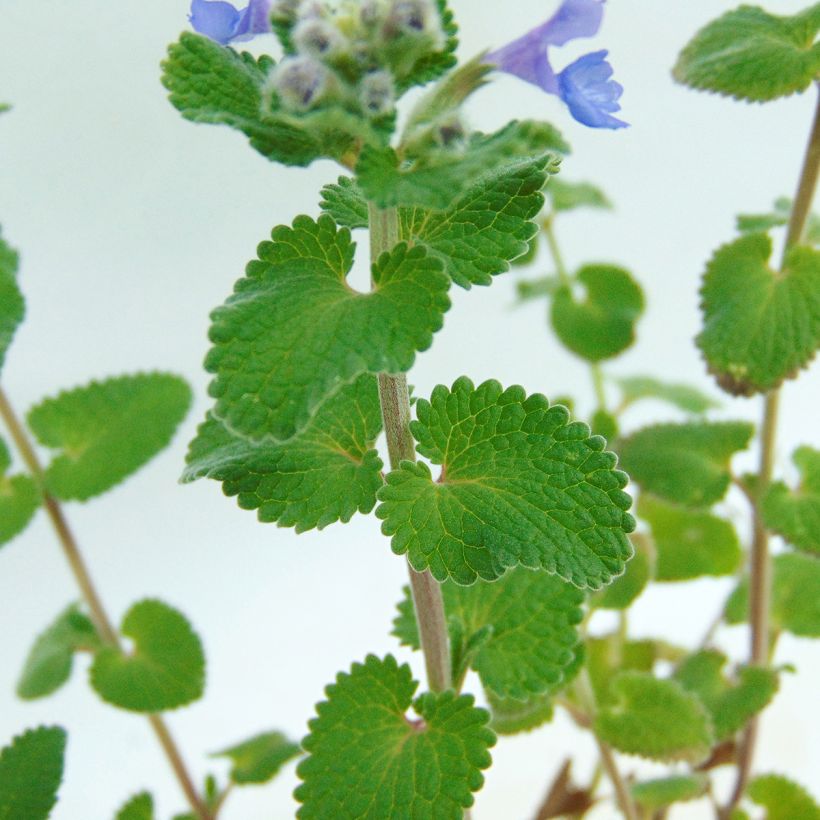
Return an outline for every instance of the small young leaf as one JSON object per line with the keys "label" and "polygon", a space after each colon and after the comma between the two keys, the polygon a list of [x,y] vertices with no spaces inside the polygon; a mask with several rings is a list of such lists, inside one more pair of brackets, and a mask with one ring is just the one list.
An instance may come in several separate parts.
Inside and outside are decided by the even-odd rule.
{"label": "small young leaf", "polygon": [[123,805],[116,815],[115,820],[154,820],[154,803],[151,794],[147,792],[143,792],[134,796]]}
{"label": "small young leaf", "polygon": [[630,346],[635,340],[635,325],[644,308],[644,300],[641,288],[625,269],[612,265],[585,265],[576,274],[577,281],[586,289],[586,299],[582,302],[577,302],[569,286],[561,286],[556,292],[552,302],[551,315],[552,326],[564,345],[579,356],[593,362],[597,362],[615,356]]}
{"label": "small young leaf", "polygon": [[797,449],[793,454],[793,460],[800,472],[802,481],[798,489],[791,491],[783,482],[777,482],[771,485],[764,494],[761,505],[761,513],[767,527],[783,537],[796,548],[809,552],[820,553],[820,451],[804,446]]}
{"label": "small young leaf", "polygon": [[691,763],[698,763],[707,757],[714,740],[711,720],[707,711],[696,696],[688,692],[674,680],[657,678],[646,672],[624,671],[615,678],[611,686],[613,701],[604,705],[595,720],[595,730],[602,739],[620,751],[662,761],[684,760]]}
{"label": "small young leaf", "polygon": [[96,655],[90,671],[91,685],[104,700],[121,708],[139,712],[155,712],[177,708],[198,699],[204,690],[205,672],[205,660],[200,640],[182,613],[156,600],[144,600],[132,606],[122,622],[121,633],[134,641],[134,650],[129,653],[110,647],[101,648]]}
{"label": "small young leaf", "polygon": [[103,493],[137,470],[168,444],[175,430],[186,414],[191,401],[191,391],[187,384],[177,376],[162,372],[112,378],[68,391],[43,401],[30,410],[27,418],[30,428],[44,446],[63,451],[54,457],[46,472],[45,478],[48,491],[58,498],[84,500]]}
{"label": "small young leaf", "polygon": [[750,782],[747,793],[753,802],[766,808],[766,820],[820,820],[820,807],[808,791],[796,783],[781,775],[770,774],[756,777]]}
{"label": "small young leaf", "polygon": [[675,775],[631,784],[630,790],[633,798],[642,808],[652,811],[660,810],[674,803],[697,799],[705,794],[709,785],[709,781],[706,775],[698,773]]}
{"label": "small young leaf", "polygon": [[17,695],[23,699],[33,699],[43,697],[52,693],[58,689],[69,679],[72,669],[74,653],[80,651],[96,651],[100,646],[100,640],[92,621],[74,604],[65,609],[48,628],[38,636],[28,655],[20,678],[17,685]]}
{"label": "small young leaf", "polygon": [[321,190],[322,199],[320,205],[323,213],[329,215],[337,225],[351,229],[368,228],[369,222],[367,204],[355,181],[351,177],[340,176],[335,184],[325,185]]}
{"label": "small young leaf", "polygon": [[[792,211],[793,201],[787,197],[779,197],[774,203],[772,212],[762,214],[741,214],[737,216],[736,222],[737,230],[742,233],[766,231],[787,225]],[[820,245],[820,216],[812,212],[808,217],[802,240],[806,245]]]}
{"label": "small young leaf", "polygon": [[696,89],[710,91],[748,101],[766,101],[805,90],[820,72],[820,46],[814,43],[820,24],[820,6],[815,5],[793,16],[778,16],[770,14],[759,7],[744,5],[719,17],[700,30],[682,51],[673,70],[673,75],[677,81]]}
{"label": "small young leaf", "polygon": [[502,698],[488,690],[486,694],[488,703],[492,716],[490,726],[493,731],[500,735],[511,735],[530,731],[550,721],[554,715],[553,697],[551,693],[533,696],[525,700],[519,700],[511,698]]}
{"label": "small young leaf", "polygon": [[17,284],[16,277],[18,265],[18,254],[4,240],[0,228],[0,371],[4,363],[6,353],[18,325],[22,322],[25,312],[24,300]]}
{"label": "small young leaf", "polygon": [[317,407],[343,384],[364,372],[403,372],[410,368],[417,352],[428,348],[450,304],[447,294],[449,283],[440,261],[427,254],[423,247],[401,243],[372,266],[375,289],[367,294],[354,292],[345,281],[352,264],[354,247],[348,229],[339,229],[327,215],[316,221],[302,215],[294,220],[292,229],[281,225],[272,231],[273,241],[259,245],[259,260],[248,265],[247,276],[237,283],[234,295],[212,314],[210,337],[214,345],[207,356],[205,367],[216,376],[209,390],[217,400],[213,413],[234,433],[256,441],[285,442],[306,427]]}
{"label": "small young leaf", "polygon": [[[770,621],[775,631],[785,630],[799,637],[820,638],[820,558],[798,553],[787,553],[776,556],[773,561],[772,595]],[[725,615],[727,622],[731,624],[742,623],[748,619],[748,580],[744,579],[732,594],[726,604]]]}
{"label": "small young leaf", "polygon": [[11,459],[6,443],[0,437],[0,547],[10,541],[24,530],[41,504],[41,493],[34,479],[25,473],[10,476],[4,475],[11,464]]}
{"label": "small young leaf", "polygon": [[62,780],[66,734],[60,727],[41,727],[26,732],[14,738],[11,744],[0,749],[0,817],[6,820],[46,820],[57,801],[57,793]]}
{"label": "small young leaf", "polygon": [[600,637],[588,638],[585,643],[585,661],[597,702],[601,704],[613,702],[612,682],[619,672],[627,670],[651,673],[659,656],[657,642],[649,639],[635,640],[625,640],[616,632]]}
{"label": "small young leaf", "polygon": [[[461,587],[449,580],[441,586],[449,625],[456,680],[464,670],[459,668],[459,658],[467,655],[466,661],[477,672],[485,688],[500,698],[526,700],[531,697],[555,690],[563,680],[565,671],[575,658],[578,641],[576,626],[582,618],[583,593],[552,575],[522,568],[510,569],[500,580],[491,583],[480,581],[469,587]],[[419,650],[420,645],[412,599],[407,588],[393,632],[405,644]],[[487,635],[472,654],[468,651],[476,635],[483,632]]]}
{"label": "small young leaf", "polygon": [[674,677],[683,687],[697,695],[711,713],[717,742],[728,739],[741,729],[751,717],[764,709],[771,701],[778,689],[779,684],[777,672],[770,669],[749,666],[741,669],[735,681],[727,680],[722,671],[727,661],[726,656],[715,650],[703,650],[686,658],[675,672]]}
{"label": "small young leaf", "polygon": [[768,261],[772,251],[771,239],[765,234],[756,233],[746,235],[719,249],[708,264],[701,291],[704,328],[696,340],[713,374],[722,388],[735,395],[749,395],[774,389],[785,379],[792,378],[811,361],[820,342],[820,251],[806,246],[794,246],[788,250],[782,272],[777,273],[769,267]]}
{"label": "small young leaf", "polygon": [[523,280],[516,283],[517,294],[520,302],[528,301],[534,299],[541,299],[545,297],[552,298],[555,293],[561,285],[560,279],[556,276],[546,276],[531,280]]}
{"label": "small young leaf", "polygon": [[[459,820],[483,782],[481,771],[491,764],[489,749],[495,742],[495,736],[487,727],[489,713],[474,706],[472,697],[451,692],[427,693],[412,700],[417,685],[407,665],[399,666],[390,655],[383,660],[369,655],[364,664],[354,664],[350,673],[339,673],[335,684],[326,687],[327,700],[317,706],[318,717],[310,721],[310,734],[302,744],[309,755],[296,769],[303,783],[294,793],[302,805],[297,816],[303,820],[333,818],[386,818],[401,820],[426,816],[449,820]],[[420,719],[409,719],[406,714],[411,705]]]}
{"label": "small young leaf", "polygon": [[639,500],[637,515],[649,523],[656,552],[655,581],[683,581],[705,576],[718,576],[735,574],[742,559],[742,553],[738,536],[731,523],[708,512],[669,503],[643,492]]}
{"label": "small young leaf", "polygon": [[615,380],[622,391],[622,406],[626,406],[642,399],[659,399],[675,406],[681,410],[696,415],[700,415],[712,408],[720,407],[719,403],[695,388],[682,384],[662,382],[651,377],[638,377],[619,378]]}
{"label": "small young leaf", "polygon": [[233,763],[230,776],[233,782],[240,785],[265,783],[273,779],[287,762],[300,755],[301,751],[299,745],[290,741],[279,732],[273,731],[257,735],[240,743],[213,754],[212,757],[229,757]]}
{"label": "small young leaf", "polygon": [[603,209],[612,209],[612,204],[600,188],[586,182],[571,183],[563,180],[559,175],[551,178],[545,190],[545,194],[549,200],[552,210],[556,212],[568,211],[582,207],[587,207]]}
{"label": "small young leaf", "polygon": [[730,482],[729,463],[733,454],[747,447],[754,430],[751,424],[744,422],[692,422],[683,424],[660,424],[644,428],[620,442],[619,453],[622,466],[634,481],[645,490],[667,500],[688,506],[700,507],[714,504],[725,495]]}
{"label": "small young leaf", "polygon": [[393,552],[405,555],[418,572],[428,568],[438,580],[453,579],[457,584],[470,585],[480,578],[490,581],[500,578],[508,568],[518,565],[557,574],[577,585],[596,589],[621,572],[632,551],[626,535],[635,525],[627,510],[632,500],[623,491],[627,476],[615,469],[616,457],[604,450],[605,440],[590,435],[585,423],[570,423],[565,407],[551,406],[541,394],[527,395],[518,385],[505,390],[496,381],[487,381],[477,388],[464,376],[449,389],[441,385],[434,390],[430,402],[419,399],[416,406],[418,420],[410,424],[421,454],[443,468],[440,480],[434,481],[427,465],[406,462],[390,473],[378,495],[377,516],[383,519],[382,532],[392,537]]}
{"label": "small young leaf", "polygon": [[301,434],[285,444],[254,443],[231,433],[223,424],[209,415],[190,445],[183,482],[205,477],[222,481],[225,494],[238,497],[239,507],[256,510],[260,521],[295,527],[297,532],[323,527],[336,521],[348,522],[356,511],[367,513],[375,506],[377,489],[382,485],[382,462],[373,446],[382,424],[376,376],[363,374],[351,384],[345,385],[319,407]]}
{"label": "small young leaf", "polygon": [[654,550],[646,538],[634,533],[631,538],[634,549],[634,556],[627,562],[624,574],[616,578],[607,586],[590,596],[589,601],[590,607],[600,609],[623,610],[628,608],[641,594],[652,577],[655,558]]}

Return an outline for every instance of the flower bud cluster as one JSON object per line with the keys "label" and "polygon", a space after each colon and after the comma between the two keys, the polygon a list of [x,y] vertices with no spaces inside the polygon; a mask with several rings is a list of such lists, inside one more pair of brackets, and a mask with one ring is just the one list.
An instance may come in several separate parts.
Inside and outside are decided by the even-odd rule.
{"label": "flower bud cluster", "polygon": [[283,107],[296,113],[303,113],[327,106],[340,106],[371,121],[389,117],[394,112],[397,93],[420,59],[442,49],[445,39],[439,10],[434,0],[339,0],[335,3],[312,0],[276,0],[271,7],[271,18],[289,54],[272,70],[269,88]]}

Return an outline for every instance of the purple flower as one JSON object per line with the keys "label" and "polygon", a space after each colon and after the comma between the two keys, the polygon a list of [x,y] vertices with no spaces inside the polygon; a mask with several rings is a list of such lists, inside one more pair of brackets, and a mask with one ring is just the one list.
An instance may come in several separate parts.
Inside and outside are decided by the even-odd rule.
{"label": "purple flower", "polygon": [[196,31],[223,45],[236,41],[247,41],[257,34],[266,33],[271,30],[269,18],[271,0],[249,0],[248,6],[240,11],[231,4],[222,0],[192,0],[189,20]]}
{"label": "purple flower", "polygon": [[582,57],[556,75],[548,59],[548,46],[561,46],[573,39],[595,36],[602,22],[604,0],[564,0],[558,10],[549,20],[498,50],[487,55],[483,61],[495,64],[499,70],[512,74],[562,99],[568,106],[574,118],[590,127],[621,128],[628,124],[610,115],[621,109],[618,100],[623,90],[621,86],[611,79],[612,67],[605,61],[606,51],[593,52]]}

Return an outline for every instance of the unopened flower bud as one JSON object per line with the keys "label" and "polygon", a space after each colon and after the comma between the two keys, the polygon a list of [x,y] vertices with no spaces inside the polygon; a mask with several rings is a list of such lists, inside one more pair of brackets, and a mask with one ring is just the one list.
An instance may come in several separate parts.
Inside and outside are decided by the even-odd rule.
{"label": "unopened flower bud", "polygon": [[394,109],[395,99],[395,89],[391,74],[387,71],[374,71],[365,75],[361,82],[360,91],[360,100],[363,108],[368,115],[375,117],[390,113]]}
{"label": "unopened flower bud", "polygon": [[330,23],[318,18],[302,20],[293,31],[293,39],[299,51],[321,59],[334,56],[345,50],[348,44],[345,37]]}
{"label": "unopened flower bud", "polygon": [[282,20],[291,21],[295,20],[302,0],[275,0],[272,4],[270,13],[272,18]]}
{"label": "unopened flower bud", "polygon": [[441,29],[438,11],[429,0],[392,0],[387,20],[387,31],[415,35],[433,35],[437,40],[441,35]]}
{"label": "unopened flower bud", "polygon": [[322,64],[308,56],[297,56],[284,58],[274,69],[270,78],[271,85],[285,107],[301,111],[306,111],[313,107],[329,89],[330,81],[330,74]]}

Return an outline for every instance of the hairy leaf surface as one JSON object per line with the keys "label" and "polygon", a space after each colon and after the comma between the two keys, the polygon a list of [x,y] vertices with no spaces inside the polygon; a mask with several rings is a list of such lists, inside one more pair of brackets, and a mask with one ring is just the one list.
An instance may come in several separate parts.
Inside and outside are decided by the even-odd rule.
{"label": "hairy leaf surface", "polygon": [[654,549],[647,539],[639,534],[633,534],[631,539],[634,549],[634,556],[627,562],[625,572],[620,576],[616,578],[607,586],[590,596],[589,605],[594,608],[602,609],[623,610],[628,608],[641,594],[654,574],[655,553]]}
{"label": "hairy leaf surface", "polygon": [[518,565],[555,573],[579,586],[598,588],[620,573],[632,551],[626,535],[635,525],[628,511],[631,501],[623,491],[627,476],[615,469],[616,457],[604,450],[604,439],[590,435],[585,423],[570,423],[566,407],[552,406],[538,393],[528,397],[520,386],[505,390],[496,381],[487,381],[477,388],[463,376],[449,389],[441,385],[434,390],[430,402],[419,400],[416,405],[418,420],[410,424],[421,454],[443,468],[440,480],[434,481],[427,465],[406,462],[387,476],[386,485],[378,492],[377,516],[383,519],[382,532],[391,536],[394,553],[405,554],[418,572],[428,568],[439,581],[449,578],[462,585],[500,578],[508,568]]}

